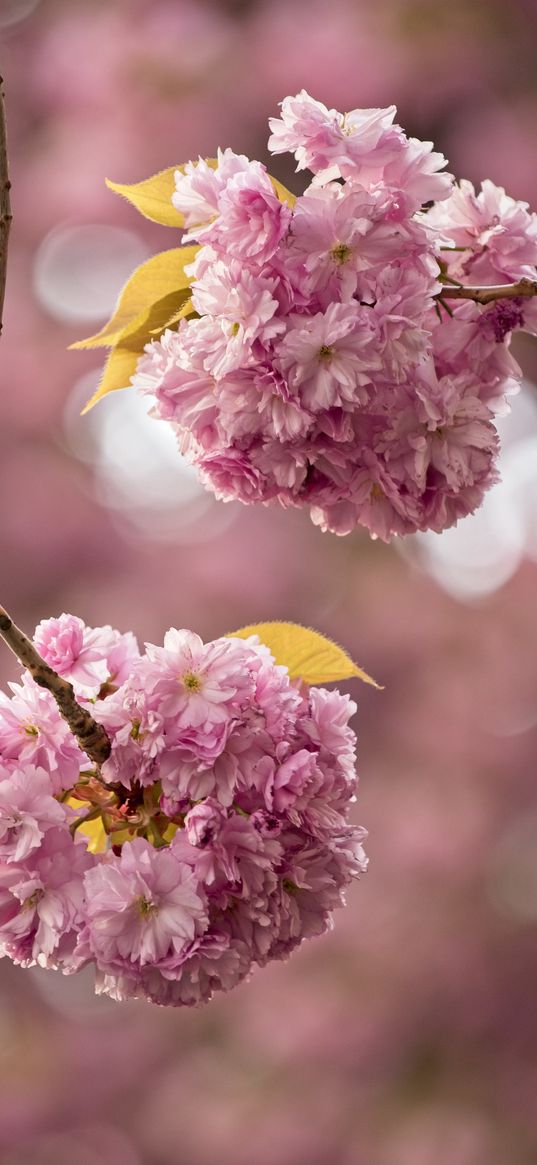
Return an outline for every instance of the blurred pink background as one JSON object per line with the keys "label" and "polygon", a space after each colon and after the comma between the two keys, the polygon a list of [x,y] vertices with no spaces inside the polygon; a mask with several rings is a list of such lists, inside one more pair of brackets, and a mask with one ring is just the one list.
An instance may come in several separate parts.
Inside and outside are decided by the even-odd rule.
{"label": "blurred pink background", "polygon": [[[534,0],[386,0],[221,0],[0,0],[0,55],[8,102],[14,218],[2,343],[2,421],[0,426],[1,600],[26,629],[64,609],[158,642],[169,625],[192,627],[207,639],[256,620],[287,618],[311,625],[341,641],[386,688],[383,693],[356,686],[361,788],[355,819],[369,828],[370,872],[352,891],[332,933],[202,1010],[173,1011],[94,998],[90,981],[0,964],[0,1149],[2,1165],[417,1165],[533,1165],[537,1159],[537,765],[537,346],[529,341],[518,350],[528,382],[504,421],[504,479],[479,515],[443,536],[425,536],[388,549],[359,534],[340,540],[313,529],[307,514],[216,504],[179,460],[166,425],[145,418],[145,405],[126,392],[107,399],[86,419],[78,415],[98,376],[101,355],[67,352],[67,345],[103,323],[131,269],[156,249],[176,244],[172,233],[146,222],[105,188],[105,176],[125,183],[224,145],[266,161],[267,118],[284,96],[305,86],[315,97],[343,109],[396,103],[406,131],[436,142],[459,177],[491,178],[536,208],[537,6]],[[278,158],[271,170],[297,191],[301,180]],[[17,669],[1,651],[0,678],[15,678]]]}

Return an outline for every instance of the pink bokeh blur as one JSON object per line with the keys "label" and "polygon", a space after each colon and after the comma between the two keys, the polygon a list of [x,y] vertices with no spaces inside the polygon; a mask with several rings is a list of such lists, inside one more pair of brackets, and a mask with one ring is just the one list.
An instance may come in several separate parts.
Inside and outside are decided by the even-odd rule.
{"label": "pink bokeh blur", "polygon": [[[537,781],[537,619],[537,345],[528,339],[518,353],[528,381],[505,426],[504,479],[482,515],[450,533],[385,548],[360,533],[340,540],[313,529],[306,513],[216,504],[179,459],[166,426],[145,417],[145,405],[120,392],[82,419],[79,410],[97,382],[100,354],[67,352],[67,345],[104,322],[130,269],[154,251],[173,244],[170,232],[146,222],[105,188],[105,176],[124,183],[225,145],[266,161],[267,120],[283,97],[302,88],[337,108],[398,104],[400,124],[445,152],[456,175],[496,181],[537,209],[537,171],[535,150],[537,10],[534,0],[385,0],[114,0],[0,0],[0,61],[8,102],[14,221],[2,342],[2,423],[0,427],[1,600],[26,629],[65,610],[157,642],[170,625],[191,627],[207,639],[247,623],[283,617],[311,625],[342,642],[385,687],[384,693],[348,685],[357,701],[361,791],[355,819],[369,828],[370,872],[352,890],[332,933],[202,1010],[174,1011],[97,999],[88,980],[0,964],[0,1151],[2,1165],[411,1165],[532,1165],[537,1158]],[[272,172],[297,191],[301,180],[278,158]],[[0,651],[1,683],[17,675],[6,651]]]}

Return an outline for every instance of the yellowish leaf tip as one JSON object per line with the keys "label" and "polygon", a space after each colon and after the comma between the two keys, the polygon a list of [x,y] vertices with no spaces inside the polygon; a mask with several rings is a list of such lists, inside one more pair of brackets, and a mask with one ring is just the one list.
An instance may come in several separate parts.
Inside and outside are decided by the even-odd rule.
{"label": "yellowish leaf tip", "polygon": [[382,686],[358,666],[343,648],[318,632],[294,623],[270,622],[268,623],[250,625],[232,633],[230,637],[248,638],[257,635],[261,643],[269,648],[277,664],[287,667],[291,679],[301,679],[310,684],[319,684],[357,678],[381,691]]}

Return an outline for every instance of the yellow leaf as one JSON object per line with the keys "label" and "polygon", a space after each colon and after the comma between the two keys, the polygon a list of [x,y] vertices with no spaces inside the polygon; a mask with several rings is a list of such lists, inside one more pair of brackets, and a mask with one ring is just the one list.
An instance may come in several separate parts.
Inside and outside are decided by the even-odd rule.
{"label": "yellow leaf", "polygon": [[[172,196],[175,190],[175,172],[184,170],[184,165],[171,167],[158,173],[151,177],[138,183],[125,185],[106,180],[109,188],[122,196],[132,203],[139,212],[147,218],[162,225],[180,228],[184,226],[184,216],[173,207]],[[216,159],[208,158],[204,161],[214,170],[218,164]]]}
{"label": "yellow leaf", "polygon": [[292,210],[295,205],[296,201],[296,196],[281,183],[276,179],[270,175],[269,175],[273,188],[279,199],[282,203],[286,203]]}
{"label": "yellow leaf", "polygon": [[[84,835],[87,840],[87,847],[90,852],[94,854],[104,852],[108,847],[108,839],[103,825],[102,818],[97,818],[77,827],[77,832]],[[91,812],[92,808],[91,804],[80,800],[71,795],[67,798],[66,803],[77,811],[81,818],[87,812]]]}
{"label": "yellow leaf", "polygon": [[[140,327],[140,317],[144,312],[149,313],[153,305],[174,294],[180,299],[189,293],[189,279],[185,273],[185,267],[194,261],[199,249],[196,245],[173,249],[157,254],[136,269],[121,291],[115,311],[106,325],[95,335],[70,345],[72,349],[88,349],[96,347],[112,347],[121,342],[126,334]],[[168,316],[177,308],[178,304],[170,304]]]}
{"label": "yellow leaf", "polygon": [[159,337],[167,327],[178,321],[193,310],[191,303],[190,288],[186,288],[164,297],[151,305],[148,309],[144,311],[122,332],[117,346],[141,354],[147,343]]}
{"label": "yellow leaf", "polygon": [[262,643],[269,648],[277,664],[287,666],[291,679],[301,679],[310,684],[319,684],[356,677],[377,688],[382,687],[354,663],[350,656],[334,642],[317,632],[294,623],[275,622],[251,625],[231,633],[229,637],[238,637],[244,639],[256,634]]}
{"label": "yellow leaf", "polygon": [[130,387],[131,378],[134,374],[139,358],[139,353],[120,347],[114,347],[108,357],[99,386],[82,411],[82,415],[86,414],[98,401],[111,392]]}
{"label": "yellow leaf", "polygon": [[87,847],[90,852],[95,854],[104,852],[108,847],[108,839],[101,819],[97,818],[85,824],[80,826],[77,832],[84,834],[87,839]]}
{"label": "yellow leaf", "polygon": [[133,840],[135,836],[135,828],[126,828],[119,830],[115,829],[110,835],[113,845],[122,845]]}
{"label": "yellow leaf", "polygon": [[125,185],[106,180],[106,184],[111,190],[127,199],[145,217],[160,224],[175,227],[180,230],[184,223],[183,215],[173,207],[172,196],[175,190],[174,173],[178,167],[172,167],[158,173],[151,177],[138,183]]}
{"label": "yellow leaf", "polygon": [[186,299],[181,308],[165,321],[164,326],[151,329],[151,337],[153,338],[161,333],[168,328],[173,329],[176,324],[182,319],[187,317],[195,312],[195,310],[190,297]]}

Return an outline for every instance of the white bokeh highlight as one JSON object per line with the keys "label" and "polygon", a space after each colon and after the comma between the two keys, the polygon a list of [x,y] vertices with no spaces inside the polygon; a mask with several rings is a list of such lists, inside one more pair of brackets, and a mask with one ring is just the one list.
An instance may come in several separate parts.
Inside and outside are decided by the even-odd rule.
{"label": "white bokeh highlight", "polygon": [[150,253],[145,243],[135,232],[110,225],[87,224],[74,226],[61,225],[48,234],[40,245],[35,261],[33,282],[35,295],[42,308],[53,318],[63,323],[94,323],[105,321],[113,312],[119,293],[135,268],[148,258]]}
{"label": "white bokeh highlight", "polygon": [[98,370],[82,377],[75,386],[64,410],[64,431],[69,452],[93,467],[94,493],[99,502],[111,510],[124,534],[152,540],[197,543],[206,541],[226,530],[236,518],[240,508],[240,503],[221,504],[200,485],[196,471],[179,452],[170,424],[148,416],[148,401],[129,388],[110,394],[85,416],[80,415],[81,409],[95,390],[100,374]]}

